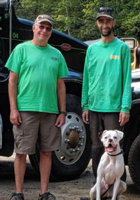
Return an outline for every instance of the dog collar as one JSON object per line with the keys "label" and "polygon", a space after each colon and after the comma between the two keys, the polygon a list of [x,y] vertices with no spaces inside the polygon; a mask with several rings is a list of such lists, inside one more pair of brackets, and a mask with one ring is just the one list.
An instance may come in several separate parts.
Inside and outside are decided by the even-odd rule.
{"label": "dog collar", "polygon": [[106,153],[110,156],[117,156],[123,153],[123,150],[122,150],[117,154],[112,154]]}

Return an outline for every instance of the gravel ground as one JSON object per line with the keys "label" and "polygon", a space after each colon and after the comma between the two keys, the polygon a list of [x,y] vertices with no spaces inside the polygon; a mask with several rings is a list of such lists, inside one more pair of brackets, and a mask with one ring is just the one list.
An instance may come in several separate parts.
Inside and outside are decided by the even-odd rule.
{"label": "gravel ground", "polygon": [[[56,196],[58,200],[77,200],[81,199],[79,198],[84,196],[89,197],[89,191],[92,186],[93,178],[92,173],[91,164],[90,162],[87,168],[80,178],[77,179],[72,181],[62,182],[50,182],[49,188],[52,193]],[[14,178],[13,162],[14,156],[10,157],[11,158],[0,157],[0,200],[9,200],[12,193],[15,191]],[[27,167],[24,186],[24,190],[25,200],[37,200],[39,192],[40,187],[40,183],[38,175],[35,173],[30,164],[28,160],[27,161]],[[137,190],[130,177],[128,170],[127,171],[127,191],[119,198],[122,200],[140,200],[140,191]]]}

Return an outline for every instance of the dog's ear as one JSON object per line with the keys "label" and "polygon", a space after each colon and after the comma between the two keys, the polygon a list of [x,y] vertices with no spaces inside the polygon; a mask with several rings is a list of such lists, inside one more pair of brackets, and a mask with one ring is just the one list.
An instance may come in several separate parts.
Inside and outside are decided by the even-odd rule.
{"label": "dog's ear", "polygon": [[124,133],[122,131],[116,130],[115,130],[117,133],[120,139],[120,141],[123,137]]}
{"label": "dog's ear", "polygon": [[104,134],[106,131],[105,129],[104,131],[100,131],[98,134],[99,137],[102,142],[102,138]]}

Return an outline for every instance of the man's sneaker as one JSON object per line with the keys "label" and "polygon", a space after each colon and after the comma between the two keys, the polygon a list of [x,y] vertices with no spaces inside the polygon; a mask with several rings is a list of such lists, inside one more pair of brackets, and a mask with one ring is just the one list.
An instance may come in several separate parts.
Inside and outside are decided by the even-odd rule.
{"label": "man's sneaker", "polygon": [[87,197],[80,197],[80,200],[91,200]]}
{"label": "man's sneaker", "polygon": [[11,199],[9,200],[24,200],[24,195],[21,193],[13,193]]}
{"label": "man's sneaker", "polygon": [[49,192],[45,192],[44,194],[40,195],[39,194],[38,200],[56,200],[56,197],[52,194]]}

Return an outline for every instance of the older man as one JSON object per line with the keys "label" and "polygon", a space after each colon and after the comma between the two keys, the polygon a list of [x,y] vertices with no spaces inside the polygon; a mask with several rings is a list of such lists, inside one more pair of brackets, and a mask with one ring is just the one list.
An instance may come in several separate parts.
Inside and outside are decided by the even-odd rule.
{"label": "older man", "polygon": [[38,140],[40,151],[40,163],[41,189],[38,200],[56,200],[55,196],[48,191],[48,186],[51,168],[51,152],[59,148],[61,137],[60,128],[65,122],[65,87],[63,77],[67,75],[68,71],[65,60],[60,51],[59,51],[47,43],[52,34],[53,20],[49,15],[39,15],[36,19],[32,29],[33,31],[33,39],[18,45],[12,53],[5,66],[10,70],[9,84],[10,114],[10,120],[13,125],[13,129],[15,142],[15,149],[16,155],[14,165],[15,172],[16,192],[12,195],[11,200],[24,200],[23,190],[23,186],[26,163],[26,154],[34,154],[37,140]]}

